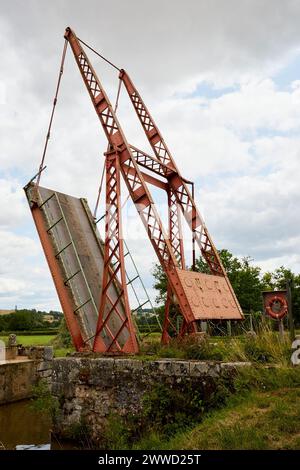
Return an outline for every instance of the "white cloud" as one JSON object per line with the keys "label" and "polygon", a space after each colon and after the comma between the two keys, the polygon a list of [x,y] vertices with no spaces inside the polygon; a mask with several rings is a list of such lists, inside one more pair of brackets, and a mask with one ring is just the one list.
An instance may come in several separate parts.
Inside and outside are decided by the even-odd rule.
{"label": "white cloud", "polygon": [[[57,309],[57,299],[38,239],[28,230],[34,225],[21,188],[39,167],[58,71],[64,28],[70,24],[80,36],[116,63],[127,68],[157,122],[184,176],[197,181],[200,206],[217,246],[230,248],[235,254],[254,256],[263,266],[275,266],[283,263],[300,270],[300,261],[296,254],[300,230],[298,213],[299,201],[299,168],[300,140],[296,135],[300,127],[300,80],[293,80],[290,89],[280,91],[271,77],[277,71],[282,70],[300,50],[299,28],[300,4],[294,1],[194,1],[155,0],[150,4],[144,0],[127,2],[117,1],[80,1],[49,2],[12,0],[3,4],[0,25],[0,37],[3,51],[0,96],[0,167],[1,171],[0,202],[1,279],[2,301],[9,306],[22,302]],[[41,183],[77,196],[87,196],[93,207],[100,178],[106,142],[73,59],[69,50],[46,161],[48,168]],[[148,149],[133,112],[122,94],[120,106],[120,118],[131,143]],[[156,258],[150,245],[142,240],[133,244],[138,266],[151,286],[150,269]],[[217,98],[189,95],[184,99],[184,93],[195,91],[202,80],[206,80],[216,87],[235,85],[234,89]],[[90,54],[110,95],[115,96],[118,76]]]}
{"label": "white cloud", "polygon": [[0,181],[0,228],[15,227],[22,221],[24,221],[27,214],[22,188],[20,188],[20,183],[16,179],[12,180],[8,180],[3,178]]}
{"label": "white cloud", "polygon": [[226,94],[217,99],[213,100],[210,107],[204,110],[203,119],[208,120],[213,123],[226,126],[233,129],[237,132],[253,131],[271,129],[277,131],[287,131],[300,129],[300,89],[299,85],[293,87],[292,91],[278,91],[273,81],[268,78],[259,82],[252,82],[242,85],[240,90]]}
{"label": "white cloud", "polygon": [[28,307],[43,308],[47,310],[51,308],[57,308],[58,302],[57,302],[49,272],[44,259],[40,255],[41,249],[36,239],[16,234],[10,231],[0,230],[0,243],[1,247],[0,258],[0,300],[3,307],[12,308],[16,305],[20,307]]}

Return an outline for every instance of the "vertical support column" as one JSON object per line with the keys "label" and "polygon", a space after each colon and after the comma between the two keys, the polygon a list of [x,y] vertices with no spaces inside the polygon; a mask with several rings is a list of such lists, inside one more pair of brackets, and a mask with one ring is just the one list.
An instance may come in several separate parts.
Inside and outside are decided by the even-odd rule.
{"label": "vertical support column", "polygon": [[[196,238],[196,233],[195,235],[196,228],[195,223],[196,225],[196,217],[192,217],[192,228],[191,226],[192,234],[192,270],[195,271],[196,267],[196,248],[195,244]],[[193,201],[195,200],[194,183],[192,183],[192,195]]]}
{"label": "vertical support column", "polygon": [[290,334],[290,338],[292,342],[295,340],[295,329],[293,316],[292,305],[292,296],[291,291],[292,281],[290,278],[286,283],[287,294],[288,312],[288,321]]}
{"label": "vertical support column", "polygon": [[[124,353],[134,353],[138,352],[138,346],[130,310],[126,282],[126,277],[124,261],[124,253],[121,218],[120,181],[120,167],[118,154],[114,151],[106,153],[106,215],[103,284],[100,304],[99,315],[93,350],[97,352]],[[113,282],[119,286],[116,299],[112,299],[108,294],[108,289]]]}
{"label": "vertical support column", "polygon": [[176,335],[176,325],[171,321],[170,316],[170,309],[172,301],[172,292],[169,284],[168,283],[167,292],[167,296],[165,308],[165,312],[163,324],[163,328],[161,340],[162,344],[168,344],[171,338],[170,334],[169,333],[171,329]]}
{"label": "vertical support column", "polygon": [[[185,269],[185,261],[182,229],[181,220],[181,216],[176,196],[172,188],[169,186],[168,193],[168,208],[169,230],[169,235],[170,241],[174,255],[181,269]],[[173,294],[170,283],[168,283],[167,292],[167,296],[163,326],[162,339],[162,344],[167,344],[170,340],[172,336],[178,336],[178,330],[176,322],[176,317],[171,319],[171,308],[173,301]],[[187,331],[196,331],[196,326],[194,322],[188,324],[183,315],[183,322],[179,332],[179,336],[184,336]]]}
{"label": "vertical support column", "polygon": [[278,322],[279,333],[279,337],[282,342],[284,341],[284,328],[283,319],[279,319]]}
{"label": "vertical support column", "polygon": [[[168,200],[168,227],[170,243],[175,257],[181,270],[185,268],[184,249],[183,244],[181,223],[180,216],[175,195],[171,187],[170,186],[167,192]],[[168,281],[167,292],[167,298],[166,302],[162,336],[161,340],[163,344],[167,344],[170,340],[172,336],[177,336],[177,327],[175,319],[171,319],[171,308],[173,301],[173,294],[170,283]]]}
{"label": "vertical support column", "polygon": [[181,216],[177,201],[176,196],[174,192],[170,186],[168,192],[168,208],[169,230],[169,235],[170,241],[173,251],[175,257],[178,262],[178,264],[181,269],[185,269],[185,261],[183,241],[183,237],[181,220]]}
{"label": "vertical support column", "polygon": [[253,332],[254,332],[253,321],[252,311],[251,310],[249,314],[250,318],[250,331]]}

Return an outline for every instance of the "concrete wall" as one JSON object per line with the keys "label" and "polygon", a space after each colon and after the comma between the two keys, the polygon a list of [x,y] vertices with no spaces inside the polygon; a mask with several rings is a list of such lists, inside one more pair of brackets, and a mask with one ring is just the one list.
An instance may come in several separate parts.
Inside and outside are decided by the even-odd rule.
{"label": "concrete wall", "polygon": [[31,347],[29,348],[19,348],[17,355],[13,354],[14,358],[9,360],[11,352],[9,349],[7,356],[8,360],[3,361],[0,365],[0,405],[32,397],[32,387],[40,380],[44,381],[51,386],[52,364],[53,353],[52,348],[46,347]]}
{"label": "concrete wall", "polygon": [[106,421],[110,414],[116,414],[120,416],[139,416],[142,411],[144,394],[152,389],[155,384],[163,384],[167,386],[190,394],[192,390],[196,390],[202,394],[204,400],[209,398],[215,389],[219,378],[226,376],[227,380],[234,377],[238,368],[250,363],[222,363],[163,359],[155,361],[145,361],[127,358],[113,358],[69,357],[53,360],[52,392],[58,399],[60,406],[60,412],[56,420],[55,431],[62,436],[67,435],[73,426],[84,422],[88,425],[92,433],[92,440],[96,441],[105,427]]}

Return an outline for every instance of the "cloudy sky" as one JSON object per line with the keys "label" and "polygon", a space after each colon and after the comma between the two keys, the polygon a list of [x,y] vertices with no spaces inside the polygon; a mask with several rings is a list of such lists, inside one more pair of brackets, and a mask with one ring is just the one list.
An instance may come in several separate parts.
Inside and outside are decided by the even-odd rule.
{"label": "cloudy sky", "polygon": [[[129,73],[150,109],[184,176],[195,181],[197,202],[217,247],[227,248],[238,256],[250,255],[265,271],[284,265],[300,272],[300,224],[299,215],[300,193],[300,0],[151,0],[65,0],[1,0],[0,41],[1,46],[0,87],[0,309],[30,306],[47,310],[60,307],[21,187],[36,173],[39,164],[56,83],[65,27],[70,25],[79,36]],[[101,174],[106,141],[69,49],[46,163],[48,167],[41,181],[43,185],[77,196],[87,197],[93,209]],[[129,204],[126,209],[126,238],[152,297],[153,292],[150,272],[156,256],[139,228],[136,216]],[[135,116],[123,91],[118,114],[130,142],[144,149],[148,148]],[[89,55],[111,98],[115,99],[118,79],[116,72],[95,56]]]}

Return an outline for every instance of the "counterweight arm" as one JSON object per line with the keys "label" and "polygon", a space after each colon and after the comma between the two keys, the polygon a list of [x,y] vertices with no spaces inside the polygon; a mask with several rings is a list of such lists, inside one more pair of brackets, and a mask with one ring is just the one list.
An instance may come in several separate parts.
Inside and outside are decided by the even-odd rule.
{"label": "counterweight arm", "polygon": [[164,140],[160,132],[151,115],[129,76],[125,70],[121,70],[119,77],[123,82],[142,126],[156,157],[164,166],[170,170],[168,175],[166,176],[185,217],[190,227],[193,232],[202,254],[209,266],[212,273],[217,275],[226,276],[226,273],[223,267],[216,249],[208,232],[204,222],[197,208],[194,200],[185,181],[182,177]]}

